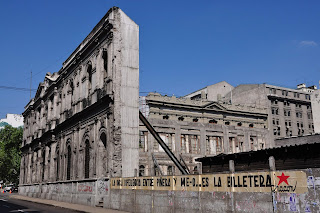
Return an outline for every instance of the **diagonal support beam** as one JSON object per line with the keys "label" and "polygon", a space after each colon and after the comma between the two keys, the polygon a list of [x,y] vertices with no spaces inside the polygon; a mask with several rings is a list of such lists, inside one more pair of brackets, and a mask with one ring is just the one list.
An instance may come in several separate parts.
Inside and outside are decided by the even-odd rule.
{"label": "diagonal support beam", "polygon": [[183,166],[180,162],[172,152],[169,148],[164,142],[159,135],[155,130],[153,127],[141,112],[140,110],[139,113],[139,118],[144,125],[145,125],[148,130],[153,136],[157,141],[166,153],[183,175],[185,175],[189,174],[189,171],[183,167]]}

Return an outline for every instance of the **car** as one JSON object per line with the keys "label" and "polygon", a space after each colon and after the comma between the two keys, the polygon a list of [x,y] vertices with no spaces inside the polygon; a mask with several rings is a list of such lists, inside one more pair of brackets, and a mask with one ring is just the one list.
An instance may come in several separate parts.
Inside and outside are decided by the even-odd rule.
{"label": "car", "polygon": [[18,186],[13,186],[11,189],[12,194],[13,193],[17,193],[18,191]]}
{"label": "car", "polygon": [[4,187],[4,192],[9,192],[12,188],[13,187],[15,186],[12,184],[10,184]]}

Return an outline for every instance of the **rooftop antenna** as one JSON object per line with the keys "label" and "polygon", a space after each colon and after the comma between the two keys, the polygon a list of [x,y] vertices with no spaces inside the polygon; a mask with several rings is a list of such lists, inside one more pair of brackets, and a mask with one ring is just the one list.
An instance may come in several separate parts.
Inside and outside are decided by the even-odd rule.
{"label": "rooftop antenna", "polygon": [[30,99],[31,101],[31,97],[32,85],[32,71],[31,69],[31,73],[30,84]]}

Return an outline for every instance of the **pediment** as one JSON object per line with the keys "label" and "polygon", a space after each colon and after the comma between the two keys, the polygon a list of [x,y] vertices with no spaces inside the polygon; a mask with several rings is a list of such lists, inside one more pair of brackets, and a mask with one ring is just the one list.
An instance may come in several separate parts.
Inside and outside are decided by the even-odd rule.
{"label": "pediment", "polygon": [[218,103],[216,102],[212,102],[210,103],[209,103],[203,106],[203,108],[207,109],[220,110],[225,110],[227,109]]}

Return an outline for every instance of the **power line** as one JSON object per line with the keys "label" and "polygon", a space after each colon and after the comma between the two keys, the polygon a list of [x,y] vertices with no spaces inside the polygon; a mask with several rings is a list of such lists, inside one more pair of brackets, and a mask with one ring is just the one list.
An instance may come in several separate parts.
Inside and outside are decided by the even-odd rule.
{"label": "power line", "polygon": [[33,91],[37,91],[37,89],[23,88],[16,87],[4,86],[0,86],[0,89],[6,89],[20,91],[30,92],[30,90]]}

